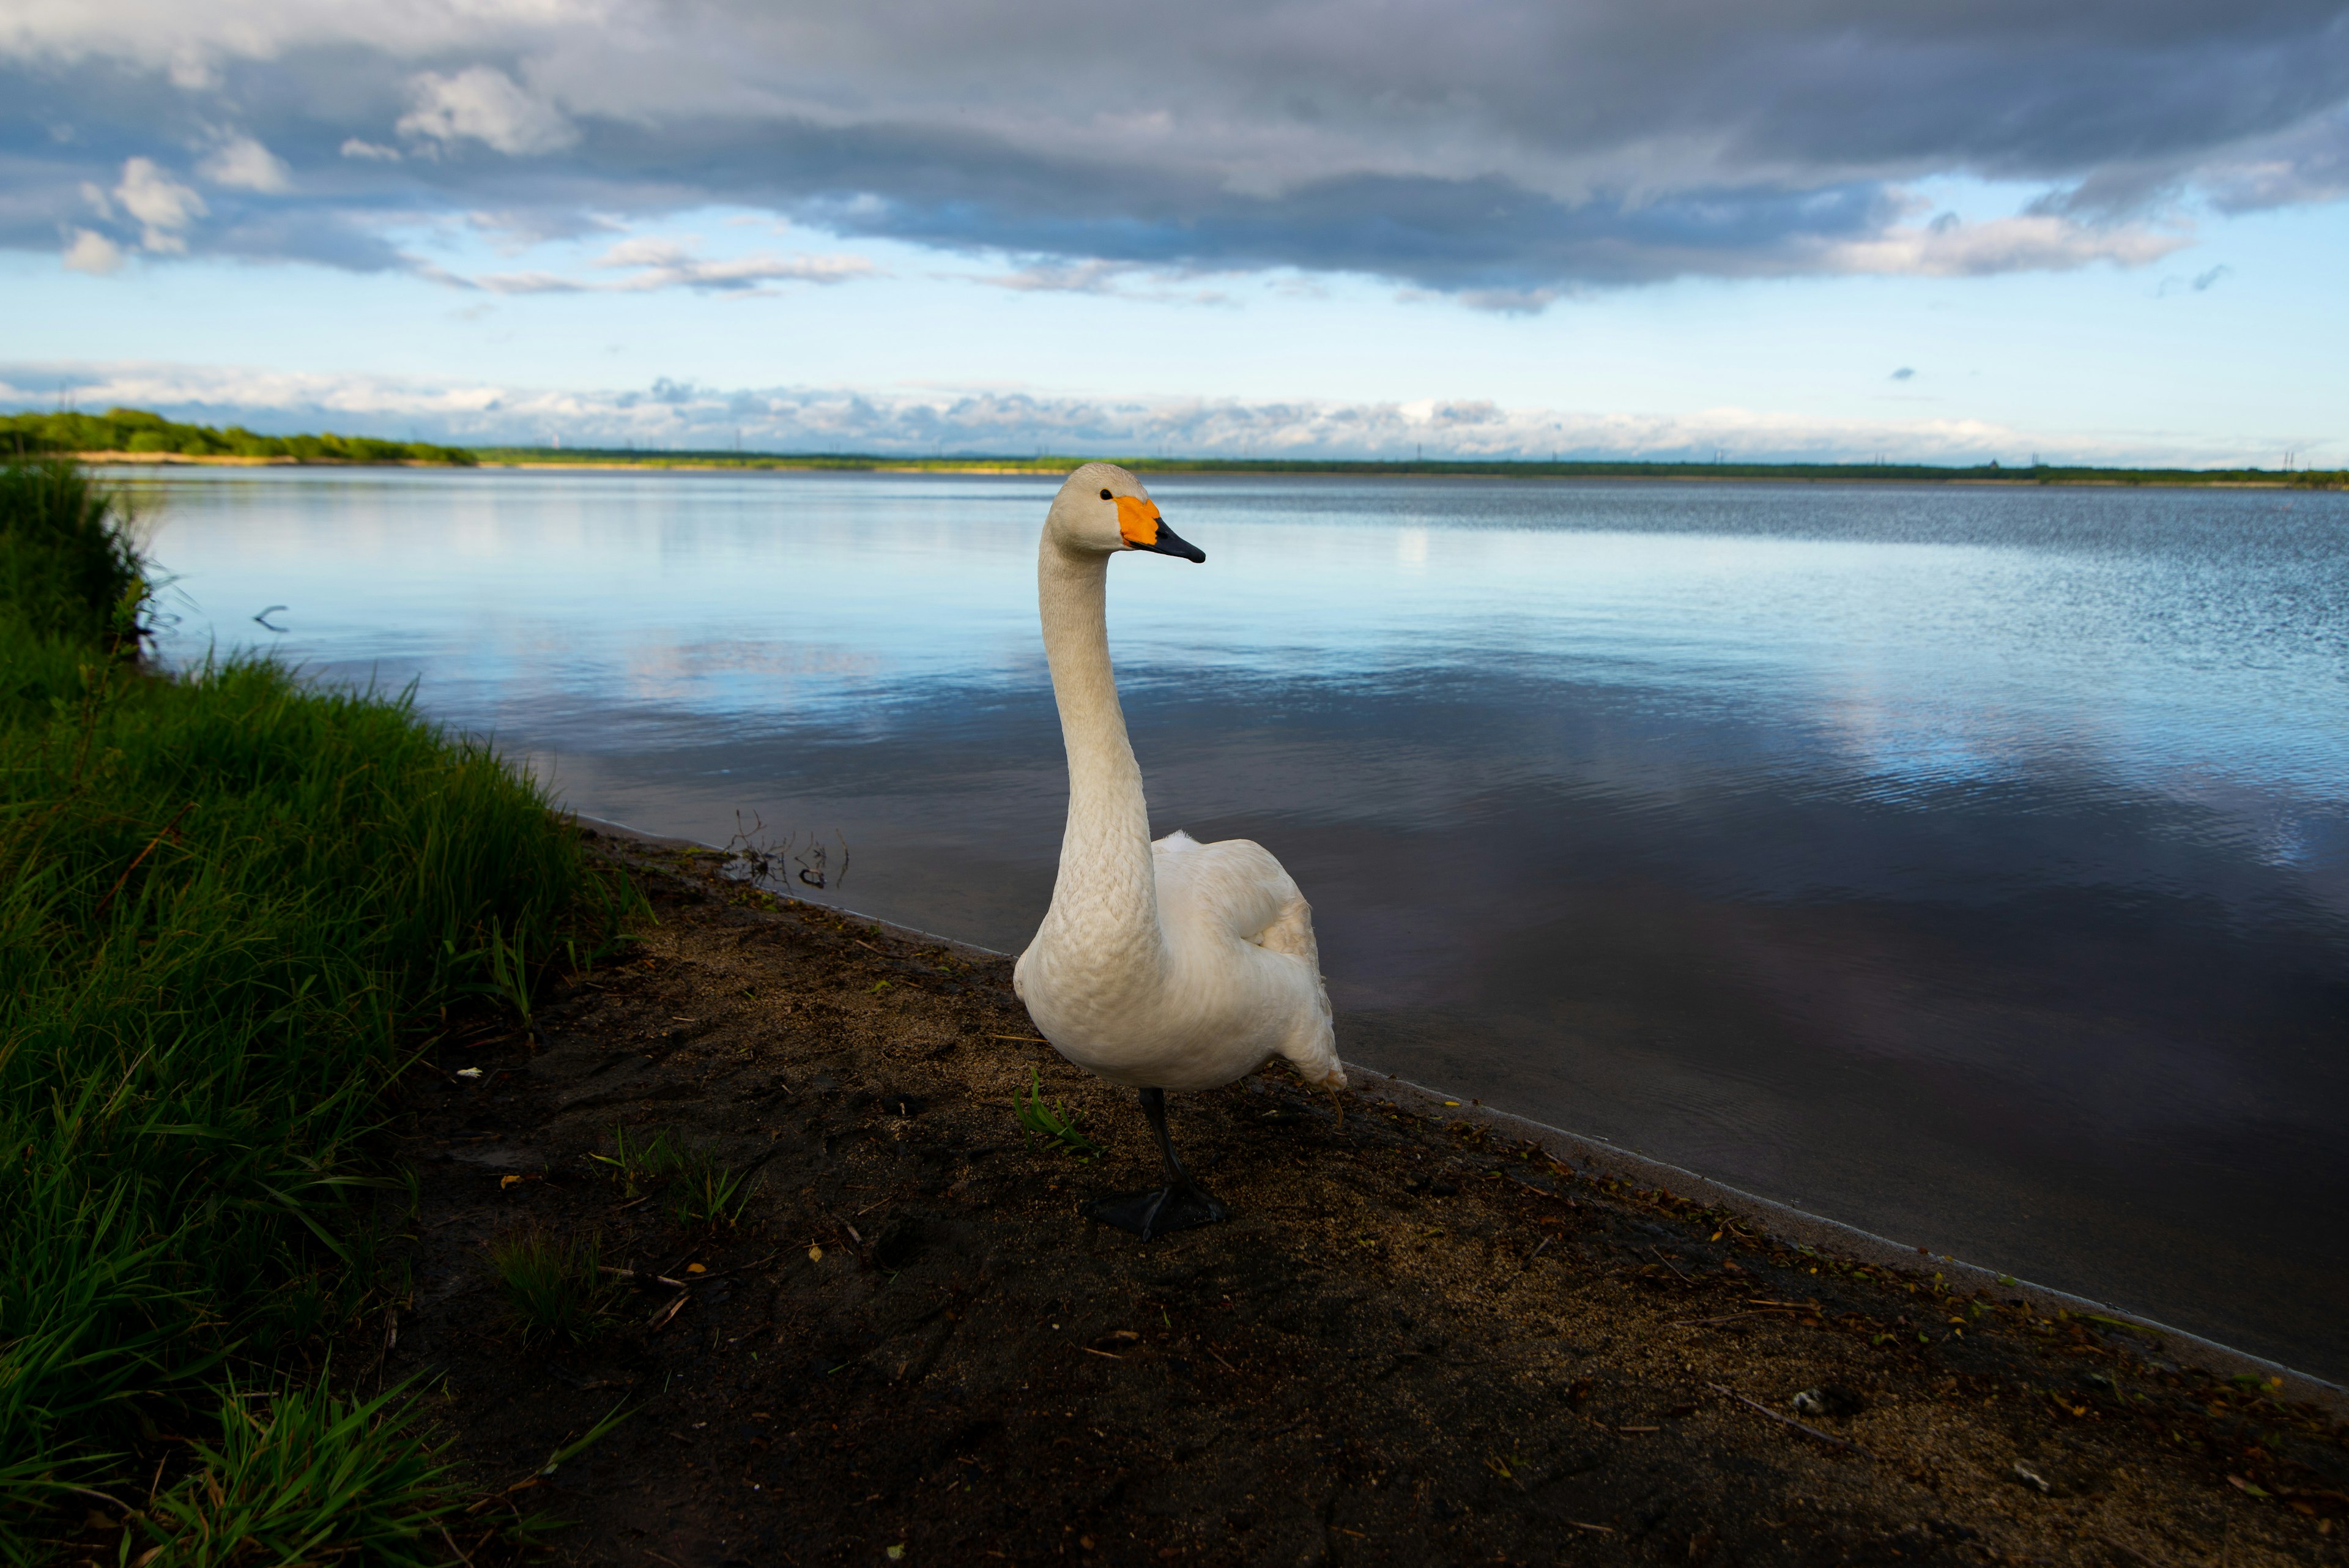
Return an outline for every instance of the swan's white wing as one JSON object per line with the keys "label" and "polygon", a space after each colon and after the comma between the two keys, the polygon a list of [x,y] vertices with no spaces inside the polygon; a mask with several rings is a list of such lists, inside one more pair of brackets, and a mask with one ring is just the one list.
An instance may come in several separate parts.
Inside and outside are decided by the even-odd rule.
{"label": "swan's white wing", "polygon": [[[1203,845],[1179,830],[1152,845],[1161,907],[1166,914],[1258,946],[1268,946],[1264,934],[1282,922],[1290,906],[1304,903],[1296,885],[1273,856],[1252,841],[1230,840]],[[1309,915],[1307,920],[1307,940],[1310,943]]]}
{"label": "swan's white wing", "polygon": [[1179,830],[1152,846],[1163,921],[1169,929],[1182,927],[1216,933],[1292,959],[1300,971],[1314,1017],[1301,1018],[1283,1051],[1314,1081],[1345,1082],[1335,1054],[1331,1011],[1320,971],[1309,903],[1274,856],[1253,841],[1229,840],[1202,845]]}

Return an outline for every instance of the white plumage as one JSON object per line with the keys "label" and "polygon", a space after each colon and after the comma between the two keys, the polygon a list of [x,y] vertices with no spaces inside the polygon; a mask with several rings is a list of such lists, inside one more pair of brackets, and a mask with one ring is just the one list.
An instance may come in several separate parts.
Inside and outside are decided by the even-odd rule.
{"label": "white plumage", "polygon": [[1070,807],[1052,904],[1015,971],[1015,987],[1044,1037],[1069,1060],[1116,1083],[1145,1090],[1204,1090],[1233,1082],[1278,1054],[1294,1063],[1309,1083],[1344,1087],[1308,902],[1273,855],[1249,840],[1201,844],[1179,831],[1150,843],[1142,779],[1127,738],[1108,649],[1104,600],[1108,563],[1119,552],[1145,551],[1205,560],[1171,532],[1134,475],[1112,463],[1087,463],[1070,477],[1052,503],[1039,549],[1039,607],[1070,766]]}

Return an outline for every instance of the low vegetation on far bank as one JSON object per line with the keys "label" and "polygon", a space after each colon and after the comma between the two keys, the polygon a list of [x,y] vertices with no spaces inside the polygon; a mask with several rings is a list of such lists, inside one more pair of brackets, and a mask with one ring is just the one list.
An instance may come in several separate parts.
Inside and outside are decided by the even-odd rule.
{"label": "low vegetation on far bank", "polygon": [[368,1151],[387,1090],[451,1017],[527,1002],[533,977],[555,959],[579,962],[612,936],[613,901],[543,793],[485,748],[424,723],[403,697],[310,688],[269,659],[232,659],[165,678],[139,659],[150,582],[116,501],[69,463],[38,459],[0,466],[0,1562],[46,1561],[92,1516],[119,1532],[118,1556],[155,1568],[192,1562],[447,1561],[439,1521],[465,1501],[419,1428],[409,1394],[327,1354],[338,1332],[405,1291],[381,1244],[405,1215],[405,1189]]}
{"label": "low vegetation on far bank", "polygon": [[222,428],[172,421],[149,411],[115,407],[100,416],[68,410],[0,416],[0,453],[19,456],[36,454],[94,455],[306,463],[417,463],[471,466],[477,461],[467,450],[428,443],[326,433],[268,437],[235,426]]}
{"label": "low vegetation on far bank", "polygon": [[[0,415],[0,455],[54,454],[94,459],[296,463],[541,467],[614,467],[698,470],[990,472],[1054,475],[1103,454],[940,454],[930,457],[877,453],[782,453],[691,448],[455,446],[327,433],[279,436],[172,421],[150,411],[115,407],[100,416],[73,411]],[[1309,459],[1115,456],[1112,460],[1139,472],[1463,477],[2078,485],[2214,485],[2334,490],[2349,487],[2349,470],[2116,467],[2073,464],[1982,464],[1658,462]]]}
{"label": "low vegetation on far bank", "polygon": [[[2204,485],[2338,489],[2349,487],[2349,471],[2103,467],[2046,464],[1808,463],[1540,461],[1280,459],[1113,456],[1110,460],[1138,472],[1328,475],[1367,477],[1432,476],[1504,479],[1590,479],[2080,485]],[[754,453],[726,450],[503,447],[473,448],[472,456],[481,462],[520,467],[616,466],[656,469],[1033,473],[1056,477],[1102,454],[1010,456],[970,453],[926,457],[865,453]]]}

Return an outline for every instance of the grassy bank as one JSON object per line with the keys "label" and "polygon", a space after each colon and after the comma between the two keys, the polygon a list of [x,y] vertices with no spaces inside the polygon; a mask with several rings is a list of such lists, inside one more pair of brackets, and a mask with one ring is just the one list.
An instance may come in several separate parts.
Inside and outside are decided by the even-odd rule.
{"label": "grassy bank", "polygon": [[273,662],[236,659],[164,680],[136,660],[147,582],[115,504],[70,465],[36,461],[0,468],[0,1557],[37,1561],[92,1508],[121,1525],[128,1557],[161,1546],[153,1563],[312,1560],[339,1547],[378,1560],[443,1559],[437,1523],[449,1487],[393,1397],[358,1405],[332,1397],[359,1368],[330,1366],[333,1335],[398,1286],[374,1264],[374,1241],[399,1199],[366,1157],[386,1092],[446,1008],[506,993],[581,930],[574,919],[591,878],[543,794],[481,745],[439,733],[399,700],[307,689]]}
{"label": "grassy bank", "polygon": [[[2349,483],[2349,471],[2274,471],[2261,469],[2106,468],[2085,465],[2002,466],[1995,462],[1967,466],[1890,463],[1719,463],[1713,462],[1305,460],[1121,457],[1111,460],[1138,472],[1332,475],[1371,477],[1435,476],[1509,479],[1582,479],[2099,485],[2209,485],[2339,489]],[[613,466],[656,469],[1033,473],[1056,477],[1097,455],[995,456],[968,453],[928,458],[874,454],[759,454],[728,451],[482,447],[472,452],[480,462],[517,466]]]}

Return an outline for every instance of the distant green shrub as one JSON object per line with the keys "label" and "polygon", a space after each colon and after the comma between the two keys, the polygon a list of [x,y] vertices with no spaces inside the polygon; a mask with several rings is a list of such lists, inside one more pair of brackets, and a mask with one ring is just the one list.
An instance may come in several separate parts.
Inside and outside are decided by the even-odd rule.
{"label": "distant green shrub", "polygon": [[240,427],[219,428],[171,421],[150,411],[117,408],[97,416],[75,410],[0,416],[0,455],[108,452],[191,456],[294,457],[305,462],[392,462],[409,461],[471,467],[478,460],[467,450],[432,444],[334,435],[259,436]]}

